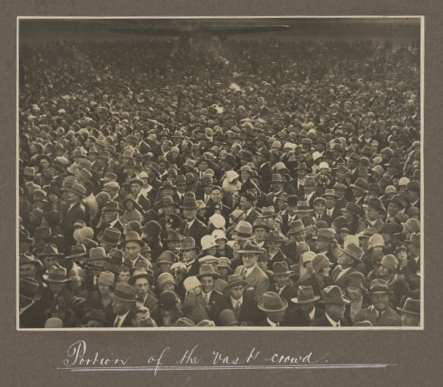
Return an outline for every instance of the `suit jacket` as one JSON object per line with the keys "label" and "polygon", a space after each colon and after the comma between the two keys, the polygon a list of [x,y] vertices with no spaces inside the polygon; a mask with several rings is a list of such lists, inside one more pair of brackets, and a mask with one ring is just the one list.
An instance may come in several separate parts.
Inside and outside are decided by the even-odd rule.
{"label": "suit jacket", "polygon": [[292,220],[290,223],[289,219],[289,215],[290,214],[286,213],[282,216],[282,224],[281,231],[286,235],[290,228],[290,224],[297,219],[297,216],[295,214],[292,218],[291,216]]}
{"label": "suit jacket", "polygon": [[47,317],[44,311],[42,302],[37,301],[32,304],[29,308],[22,312],[19,316],[19,320],[20,328],[43,328]]}
{"label": "suit jacket", "polygon": [[321,216],[314,215],[314,217],[318,223],[319,220],[322,220],[328,223],[329,226],[333,225],[332,224],[332,218],[326,214],[326,210]]}
{"label": "suit jacket", "polygon": [[82,203],[76,203],[73,207],[69,209],[67,208],[61,218],[62,218],[61,227],[67,242],[71,246],[76,243],[73,237],[74,223],[79,220],[87,221],[86,209]]}
{"label": "suit jacket", "polygon": [[274,292],[280,295],[281,299],[285,299],[290,305],[291,299],[297,297],[297,292],[292,286],[288,285],[286,285],[280,292],[277,290],[277,286],[274,282],[274,284],[271,284],[269,290]]}
{"label": "suit jacket", "polygon": [[254,209],[252,209],[252,210],[245,219],[245,221],[249,222],[252,226],[253,222],[261,215]]}
{"label": "suit jacket", "polygon": [[[132,321],[135,317],[135,314],[131,311],[130,311],[125,318],[122,323],[121,327],[133,327]],[[113,318],[112,323],[112,327],[114,323],[117,316],[118,315],[114,315]]]}
{"label": "suit jacket", "polygon": [[[261,301],[263,294],[268,291],[270,282],[268,276],[256,265],[250,274],[246,277],[244,277],[248,284],[243,297],[250,297],[254,299],[257,303]],[[243,265],[239,265],[235,271],[235,274],[239,274],[244,276],[244,271],[245,269]]]}
{"label": "suit jacket", "polygon": [[215,290],[212,290],[208,305],[206,307],[208,313],[209,319],[213,320],[214,321],[216,325],[220,325],[219,314],[224,310],[229,308],[228,304],[225,298],[222,294]]}
{"label": "suit jacket", "polygon": [[353,273],[357,271],[354,267],[348,268],[350,269],[339,277],[338,276],[341,272],[341,266],[337,265],[332,271],[330,276],[337,286],[338,286],[343,290],[345,290],[346,284],[347,279],[348,279],[350,274]]}
{"label": "suit jacket", "polygon": [[299,307],[296,307],[289,310],[286,317],[286,322],[287,326],[311,326],[312,322],[318,319],[324,315],[324,311],[316,307],[315,309],[314,316],[313,320],[310,319],[310,317],[305,315]]}
{"label": "suit jacket", "polygon": [[290,263],[286,256],[282,253],[282,252],[279,248],[279,250],[268,262],[268,269],[272,271],[273,265],[276,262],[286,262],[290,267]]}
{"label": "suit jacket", "polygon": [[321,297],[322,300],[323,298],[323,289],[328,286],[333,285],[335,284],[331,277],[325,277],[323,286],[321,285],[320,284],[315,276],[315,274],[312,274],[309,278],[299,283],[298,285],[308,286],[312,286],[313,288],[314,294]]}
{"label": "suit jacket", "polygon": [[373,326],[401,326],[401,319],[399,315],[389,306],[378,316],[377,315],[375,307],[372,305],[367,308],[360,310],[357,314],[355,318],[355,322],[359,322],[365,320],[367,320],[371,322]]}
{"label": "suit jacket", "polygon": [[187,270],[186,275],[185,273],[185,278],[192,276],[197,276],[195,275],[199,274],[200,265],[197,259],[195,259],[195,261],[191,264]]}
{"label": "suit jacket", "polygon": [[187,226],[187,221],[183,221],[180,227],[180,233],[184,236],[189,236],[194,238],[196,246],[197,246],[201,249],[201,238],[206,235],[210,234],[209,230],[203,222],[196,218],[190,229]]}
{"label": "suit jacket", "polygon": [[330,225],[332,225],[332,223],[337,217],[342,216],[342,213],[341,208],[343,207],[339,207],[337,204],[333,207],[332,211],[332,215],[328,215],[328,209],[326,208],[325,212],[326,216],[328,216],[329,217],[331,221]]}
{"label": "suit jacket", "polygon": [[[312,322],[312,326],[317,326],[332,327],[331,323],[329,321],[326,316],[326,313],[319,318],[317,319]],[[340,319],[340,322],[341,326],[349,326],[349,323],[344,319]]]}
{"label": "suit jacket", "polygon": [[[243,322],[250,326],[255,326],[259,324],[265,317],[262,311],[258,309],[257,303],[254,299],[247,297],[243,297],[243,301],[239,310],[238,315],[236,314],[237,319],[240,323]],[[226,298],[229,309],[233,309],[235,313],[231,297],[227,296]]]}

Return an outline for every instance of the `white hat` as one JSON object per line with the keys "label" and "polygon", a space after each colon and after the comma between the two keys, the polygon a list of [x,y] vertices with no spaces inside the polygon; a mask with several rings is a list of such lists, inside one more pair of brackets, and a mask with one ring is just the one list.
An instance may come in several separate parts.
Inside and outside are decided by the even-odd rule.
{"label": "white hat", "polygon": [[186,270],[186,264],[185,264],[182,262],[175,262],[177,263],[173,263],[170,269],[170,271],[172,271],[176,269],[185,270]]}
{"label": "white hat", "polygon": [[399,179],[398,185],[401,186],[406,186],[410,183],[410,179],[406,177],[403,177]]}
{"label": "white hat", "polygon": [[354,235],[347,235],[344,240],[344,248],[346,248],[349,244],[353,244],[359,247],[360,247],[360,241],[358,237]]}
{"label": "white hat", "polygon": [[226,235],[224,231],[220,229],[217,229],[212,232],[212,235],[215,241],[220,240],[218,239],[223,239],[227,240]]}
{"label": "white hat", "polygon": [[184,285],[186,291],[189,291],[201,286],[201,282],[199,280],[196,276],[189,276],[191,277],[187,277],[183,282],[183,286]]}
{"label": "white hat", "polygon": [[301,261],[302,265],[303,265],[308,262],[312,262],[312,261],[316,254],[312,251],[307,251],[301,255]]}
{"label": "white hat", "polygon": [[206,235],[201,238],[201,244],[202,250],[206,250],[217,246],[217,245],[213,236],[211,235]]}
{"label": "white hat", "polygon": [[63,322],[61,319],[57,318],[50,318],[46,320],[44,324],[44,328],[50,328],[48,329],[59,328],[63,328]]}
{"label": "white hat", "polygon": [[220,259],[212,255],[207,255],[198,259],[198,263],[201,265],[206,264],[218,264]]}
{"label": "white hat", "polygon": [[221,215],[217,213],[215,213],[209,218],[209,222],[217,229],[221,229],[225,227],[226,223],[226,222],[225,218]]}
{"label": "white hat", "polygon": [[313,151],[312,157],[314,162],[321,157],[323,157],[321,153],[317,151],[315,151],[314,153]]}
{"label": "white hat", "polygon": [[330,170],[329,165],[327,162],[321,162],[319,165],[319,169],[325,169]]}
{"label": "white hat", "polygon": [[229,183],[233,183],[235,179],[237,179],[239,178],[239,174],[235,171],[230,171],[226,172],[226,178]]}
{"label": "white hat", "polygon": [[286,143],[285,142],[283,149],[288,149],[286,148],[293,150],[294,150],[296,145],[292,143],[288,143],[290,142]]}

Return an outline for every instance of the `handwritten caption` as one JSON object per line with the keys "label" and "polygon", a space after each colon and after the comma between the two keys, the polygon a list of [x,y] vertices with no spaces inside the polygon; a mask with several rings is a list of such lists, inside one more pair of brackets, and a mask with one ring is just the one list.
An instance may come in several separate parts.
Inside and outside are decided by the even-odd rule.
{"label": "handwritten caption", "polygon": [[153,354],[145,354],[141,361],[139,353],[137,359],[132,356],[123,356],[112,353],[108,355],[95,351],[90,351],[87,347],[87,343],[83,340],[79,340],[69,346],[66,353],[68,355],[63,360],[63,365],[67,368],[95,368],[99,367],[108,368],[125,368],[145,366],[153,367],[153,371],[155,375],[160,371],[162,367],[173,366],[182,366],[197,367],[202,365],[216,367],[226,366],[255,365],[271,364],[278,365],[302,365],[319,364],[320,362],[327,363],[326,355],[319,357],[315,357],[313,352],[298,354],[292,354],[268,353],[255,347],[246,350],[240,349],[241,354],[229,353],[224,353],[220,351],[204,351],[197,345],[191,348],[181,352],[174,351],[168,346]]}

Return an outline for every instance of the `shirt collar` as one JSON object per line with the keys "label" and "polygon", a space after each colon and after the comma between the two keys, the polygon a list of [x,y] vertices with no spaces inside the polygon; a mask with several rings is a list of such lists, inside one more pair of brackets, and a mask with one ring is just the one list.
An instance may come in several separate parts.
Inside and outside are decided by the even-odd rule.
{"label": "shirt collar", "polygon": [[276,323],[269,319],[269,318],[268,316],[267,321],[271,327],[275,327],[280,326],[279,323]]}
{"label": "shirt collar", "polygon": [[333,327],[338,327],[342,326],[340,325],[340,321],[337,322],[330,318],[330,317],[326,312],[325,315],[328,320]]}
{"label": "shirt collar", "polygon": [[233,307],[236,307],[238,303],[241,306],[243,303],[243,297],[242,295],[240,299],[236,300],[231,297],[231,300]]}
{"label": "shirt collar", "polygon": [[127,316],[129,314],[130,310],[129,310],[123,315],[117,315],[116,320],[117,318],[118,324],[117,326],[120,327]]}
{"label": "shirt collar", "polygon": [[313,319],[314,321],[315,315],[315,311],[316,313],[315,305],[311,312],[310,311],[308,315],[312,321]]}

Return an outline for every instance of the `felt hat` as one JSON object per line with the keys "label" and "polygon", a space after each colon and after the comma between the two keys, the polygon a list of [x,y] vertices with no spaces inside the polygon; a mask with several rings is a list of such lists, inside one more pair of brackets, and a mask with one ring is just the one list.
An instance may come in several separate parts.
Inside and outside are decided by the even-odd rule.
{"label": "felt hat", "polygon": [[214,327],[216,326],[214,322],[214,321],[206,319],[202,320],[195,326],[202,327]]}
{"label": "felt hat", "polygon": [[195,198],[191,197],[184,197],[183,202],[181,206],[182,209],[193,210],[197,209],[197,204]]}
{"label": "felt hat", "polygon": [[130,285],[134,285],[137,279],[143,278],[147,279],[150,285],[152,286],[155,282],[155,280],[151,270],[147,268],[140,267],[136,269],[135,269],[131,277],[129,278],[128,283]]}
{"label": "felt hat", "polygon": [[303,304],[315,302],[319,300],[320,296],[314,294],[313,287],[311,286],[304,286],[300,285],[298,288],[297,293],[297,297],[295,298],[291,298],[291,302],[298,304]]}
{"label": "felt hat", "polygon": [[98,247],[94,248],[91,248],[89,251],[88,262],[92,262],[101,260],[105,260],[109,259],[109,257],[106,253],[105,249],[102,247]]}
{"label": "felt hat", "polygon": [[329,265],[331,264],[328,258],[323,254],[316,254],[312,260],[312,266],[315,273],[318,273],[323,269],[331,266]]}
{"label": "felt hat", "polygon": [[303,200],[299,200],[297,203],[296,212],[298,214],[308,214],[313,212],[313,211],[312,207],[311,209],[307,201]]}
{"label": "felt hat", "polygon": [[244,221],[240,221],[236,226],[235,228],[236,234],[233,238],[233,239],[240,240],[249,240],[252,236],[253,232],[253,228],[251,224],[248,222]]}
{"label": "felt hat", "polygon": [[181,317],[183,318],[179,318],[175,323],[175,326],[178,327],[192,327],[196,326],[194,322],[190,319],[186,317]]}
{"label": "felt hat", "polygon": [[255,241],[251,240],[252,241],[246,241],[242,249],[241,250],[237,250],[237,253],[242,254],[250,254],[248,253],[257,254],[261,254],[262,252],[258,246],[257,245]]}
{"label": "felt hat", "polygon": [[353,215],[358,217],[362,217],[364,214],[364,213],[361,207],[358,205],[354,203],[350,202],[348,202],[345,207],[345,208],[342,209],[343,212],[347,212]]}
{"label": "felt hat", "polygon": [[30,277],[25,277],[20,279],[19,290],[20,297],[21,297],[28,300],[35,301],[40,300],[41,296],[40,290],[40,286],[39,282],[35,279]]}
{"label": "felt hat", "polygon": [[371,281],[369,293],[370,295],[377,294],[389,294],[393,293],[389,290],[388,282],[382,279],[375,279]]}
{"label": "felt hat", "polygon": [[213,277],[215,279],[220,277],[219,273],[217,273],[214,269],[212,265],[208,264],[202,264],[200,268],[199,273],[196,277],[200,280],[202,277],[209,276]]}
{"label": "felt hat", "polygon": [[362,249],[355,244],[353,243],[348,243],[344,249],[342,249],[340,248],[341,251],[348,256],[359,262],[361,262],[362,257],[364,252],[363,251]]}
{"label": "felt hat", "polygon": [[386,254],[378,264],[378,266],[382,265],[391,271],[391,273],[395,273],[397,272],[398,262],[397,258],[392,254],[388,254],[387,256]]}
{"label": "felt hat", "polygon": [[420,233],[412,233],[410,237],[406,242],[407,245],[411,244],[415,246],[420,247]]}
{"label": "felt hat", "polygon": [[222,326],[236,326],[240,325],[237,319],[233,310],[231,309],[226,309],[222,311],[221,311],[219,315],[219,319],[221,327]]}
{"label": "felt hat", "polygon": [[87,322],[92,320],[97,321],[101,323],[105,326],[109,324],[106,318],[105,313],[103,310],[93,309],[92,310],[86,313],[82,320],[82,321],[85,325]]}
{"label": "felt hat", "polygon": [[174,284],[176,283],[174,277],[171,273],[165,272],[166,273],[161,273],[157,278],[157,287],[161,289],[164,285],[169,284]]}
{"label": "felt hat", "polygon": [[272,276],[276,276],[289,275],[293,274],[293,273],[289,268],[286,262],[284,261],[282,262],[275,262],[272,269],[273,273]]}
{"label": "felt hat", "polygon": [[66,269],[62,267],[55,266],[51,266],[46,274],[43,275],[43,279],[47,282],[58,283],[65,283],[69,281],[67,277],[67,269]]}
{"label": "felt hat", "polygon": [[285,310],[288,306],[288,302],[284,299],[281,298],[277,293],[270,291],[263,293],[263,297],[261,301],[259,302],[258,307],[261,310],[265,312],[277,312]]}
{"label": "felt hat", "polygon": [[33,239],[36,240],[40,240],[40,239],[48,241],[51,240],[55,239],[55,236],[52,236],[51,228],[47,227],[40,226],[35,229]]}
{"label": "felt hat", "polygon": [[42,252],[38,254],[39,259],[40,258],[47,257],[61,257],[64,255],[63,254],[58,252],[58,249],[56,245],[54,244],[47,244],[44,248]]}
{"label": "felt hat", "polygon": [[77,183],[74,183],[71,187],[64,189],[67,191],[73,192],[81,197],[85,197],[86,193],[86,189],[84,186]]}
{"label": "felt hat", "polygon": [[363,291],[367,291],[366,280],[365,276],[360,272],[356,271],[349,275],[345,282],[346,286],[355,287],[362,289]]}
{"label": "felt hat", "polygon": [[420,306],[420,300],[411,298],[412,297],[408,297],[405,301],[405,302],[402,308],[398,306],[397,310],[401,313],[410,314],[418,316],[420,316],[421,311]]}
{"label": "felt hat", "polygon": [[302,221],[298,219],[296,219],[290,224],[290,228],[288,232],[287,231],[287,235],[296,234],[300,233],[306,230],[304,225]]}
{"label": "felt hat", "polygon": [[196,250],[196,246],[194,238],[190,237],[184,237],[182,241],[182,243],[181,247],[177,248],[179,249],[177,250],[184,251]]}
{"label": "felt hat", "polygon": [[336,233],[334,229],[332,228],[320,228],[318,231],[318,235],[314,237],[312,237],[313,240],[322,241],[331,243],[336,241]]}
{"label": "felt hat", "polygon": [[271,230],[271,226],[267,223],[264,221],[259,217],[260,218],[255,219],[253,223],[253,229],[254,231],[259,228],[263,228],[269,231]]}
{"label": "felt hat", "polygon": [[124,243],[125,245],[130,242],[135,242],[139,244],[140,246],[144,246],[145,244],[145,242],[141,239],[140,234],[135,231],[129,231],[126,235],[126,237]]}
{"label": "felt hat", "polygon": [[337,196],[334,189],[326,189],[324,194],[321,196],[325,198],[329,197],[333,197],[337,198]]}
{"label": "felt hat", "polygon": [[266,241],[267,242],[271,242],[284,243],[285,240],[284,239],[279,231],[271,231],[268,235]]}
{"label": "felt hat", "polygon": [[99,275],[97,282],[98,284],[99,285],[114,286],[115,281],[115,277],[114,273],[107,271],[102,271]]}
{"label": "felt hat", "polygon": [[156,263],[158,264],[163,263],[168,263],[172,265],[175,261],[175,256],[173,252],[169,251],[165,250],[167,251],[163,251],[158,258]]}
{"label": "felt hat", "polygon": [[121,283],[117,283],[114,294],[114,300],[121,301],[121,302],[134,303],[136,302],[136,291],[134,287],[127,283],[125,283],[119,282]]}
{"label": "felt hat", "polygon": [[339,286],[334,285],[330,285],[323,289],[324,299],[324,304],[329,305],[346,305],[350,303],[349,299],[344,298],[341,290]]}
{"label": "felt hat", "polygon": [[113,228],[106,228],[102,233],[97,236],[97,241],[105,243],[111,245],[118,245],[121,241],[121,234],[120,230]]}

